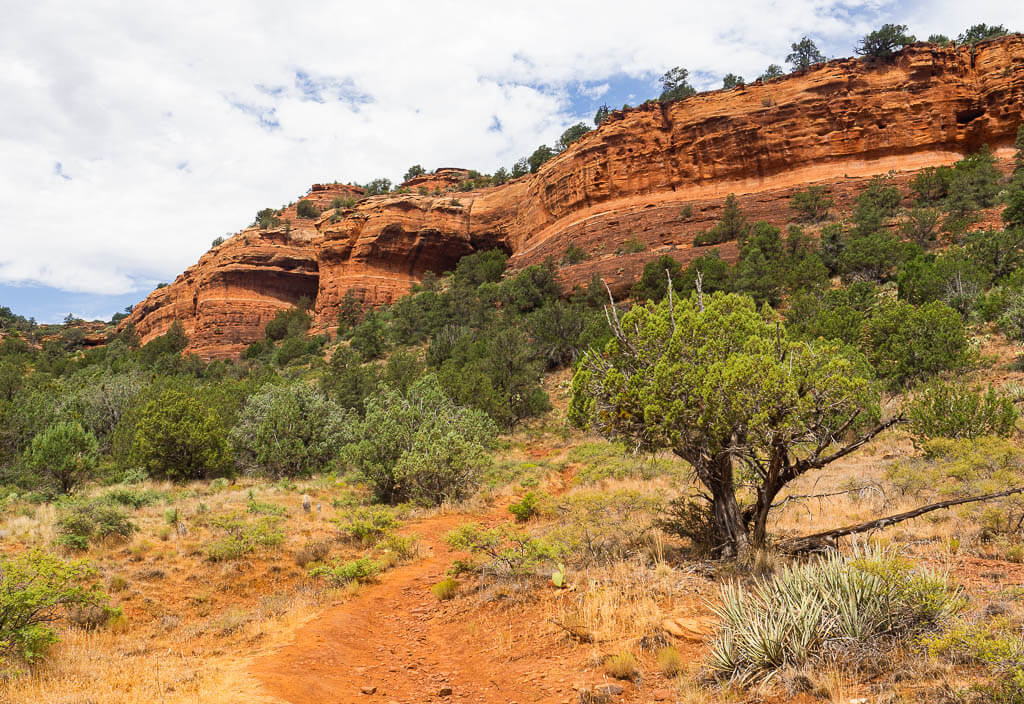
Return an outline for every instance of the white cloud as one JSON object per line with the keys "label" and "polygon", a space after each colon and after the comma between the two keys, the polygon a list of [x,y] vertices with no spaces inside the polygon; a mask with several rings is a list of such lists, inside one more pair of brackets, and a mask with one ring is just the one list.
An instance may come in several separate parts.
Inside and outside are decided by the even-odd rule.
{"label": "white cloud", "polygon": [[716,87],[726,71],[756,77],[769,62],[781,63],[790,42],[807,33],[829,54],[848,54],[855,38],[881,21],[906,21],[921,37],[938,30],[952,35],[978,20],[1024,28],[1024,9],[1000,0],[911,4],[873,0],[781,0],[769,4],[728,0],[702,4],[640,0],[630,3],[524,1],[505,7],[456,1],[375,3],[224,0],[214,3],[32,1],[7,4],[0,33],[0,95],[0,282],[37,282],[67,290],[110,294],[143,289],[191,265],[214,237],[243,226],[258,208],[288,202],[315,181],[398,178],[409,164],[462,165],[489,171],[556,139],[566,126],[591,115],[572,115],[569,85],[596,101],[607,91],[609,76],[651,77],[674,65],[687,66],[706,88]]}

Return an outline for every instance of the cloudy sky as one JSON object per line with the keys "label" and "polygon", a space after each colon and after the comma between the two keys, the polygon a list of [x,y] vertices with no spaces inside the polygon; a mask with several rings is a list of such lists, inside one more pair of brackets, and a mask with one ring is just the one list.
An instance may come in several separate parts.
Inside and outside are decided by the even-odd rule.
{"label": "cloudy sky", "polygon": [[220,0],[216,2],[124,0],[0,0],[0,264],[0,304],[43,321],[57,321],[69,312],[88,318],[107,318],[192,264],[217,236],[239,231],[259,208],[283,205],[319,181],[367,181],[381,175],[397,182],[409,165],[469,167],[488,172],[555,140],[568,124],[591,119],[597,106],[640,102],[659,93],[658,76],[675,64],[689,68],[697,89],[718,88],[725,72],[755,78],[770,63],[783,63],[791,42],[809,34],[828,57],[849,56],[858,37],[885,22],[906,23],[919,38],[938,31],[952,36],[978,21],[1024,30],[1024,4],[1005,0],[889,2],[878,0],[717,0],[713,2],[519,0],[515,3],[392,0],[388,2]]}

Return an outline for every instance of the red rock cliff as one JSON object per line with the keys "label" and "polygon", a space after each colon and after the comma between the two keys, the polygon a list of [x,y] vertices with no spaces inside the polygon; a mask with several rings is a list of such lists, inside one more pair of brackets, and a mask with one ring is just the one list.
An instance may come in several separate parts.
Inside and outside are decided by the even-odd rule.
{"label": "red rock cliff", "polygon": [[[910,47],[889,64],[840,59],[785,78],[700,95],[668,105],[653,103],[613,116],[534,173],[502,186],[438,197],[415,193],[371,197],[313,220],[298,219],[293,206],[280,216],[291,224],[269,230],[247,229],[211,251],[169,285],[150,294],[129,316],[144,342],[164,332],[175,319],[183,321],[193,351],[206,358],[234,355],[263,335],[263,326],[276,312],[306,295],[315,302],[316,324],[321,330],[333,327],[339,299],[350,289],[369,305],[388,303],[408,291],[424,272],[449,270],[460,256],[485,248],[504,247],[516,268],[562,256],[570,244],[583,248],[590,258],[560,271],[566,286],[587,282],[597,272],[622,292],[650,259],[668,251],[684,262],[703,251],[692,246],[693,236],[717,220],[725,195],[735,192],[750,217],[782,224],[790,218],[788,199],[794,189],[813,183],[829,184],[839,207],[855,195],[869,176],[893,171],[903,181],[920,168],[952,162],[983,145],[1007,150],[1024,116],[1024,37],[1016,35],[970,48]],[[304,198],[324,210],[335,200],[362,195],[351,186],[317,185]],[[619,255],[616,247],[633,237],[646,245],[643,252]],[[453,170],[429,181],[430,189],[462,176]],[[734,243],[720,246],[725,257],[736,256]]]}

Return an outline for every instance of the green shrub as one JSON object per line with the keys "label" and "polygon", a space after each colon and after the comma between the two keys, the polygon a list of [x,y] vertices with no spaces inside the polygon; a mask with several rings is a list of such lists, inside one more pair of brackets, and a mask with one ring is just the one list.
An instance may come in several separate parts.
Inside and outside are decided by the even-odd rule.
{"label": "green shrub", "polygon": [[296,207],[296,213],[299,218],[310,219],[316,219],[321,213],[314,202],[309,200],[300,200]]}
{"label": "green shrub", "polygon": [[240,465],[251,473],[275,478],[305,476],[324,469],[329,462],[338,456],[343,446],[353,438],[351,431],[356,420],[353,414],[318,391],[301,382],[289,385],[268,384],[248,398],[230,435]]}
{"label": "green shrub", "polygon": [[279,227],[282,221],[278,216],[278,211],[272,208],[266,208],[258,211],[255,219],[255,223],[259,228],[264,230]]}
{"label": "green shrub", "polygon": [[145,406],[136,425],[131,450],[131,459],[136,465],[145,469],[152,478],[180,481],[212,477],[229,472],[233,461],[227,441],[227,432],[220,417],[211,409],[204,406],[194,395],[170,388]]}
{"label": "green shrub", "polygon": [[457,406],[442,392],[435,377],[427,376],[415,383],[405,396],[386,388],[367,399],[365,420],[355,429],[360,440],[346,447],[346,457],[370,484],[378,500],[393,503],[408,501],[437,505],[445,501],[461,500],[477,486],[484,472],[492,461],[487,451],[494,443],[497,431],[492,421],[480,411]]}
{"label": "green shrub", "polygon": [[1001,617],[986,622],[972,623],[960,623],[946,633],[923,638],[922,642],[932,656],[940,657],[956,665],[980,666],[986,669],[991,681],[972,685],[971,689],[982,698],[970,701],[982,701],[994,704],[1024,704],[1024,640],[1009,619]]}
{"label": "green shrub", "polygon": [[718,675],[745,682],[768,676],[784,666],[798,667],[828,657],[842,657],[844,652],[856,653],[859,649],[884,647],[888,643],[907,643],[917,635],[941,630],[964,608],[963,600],[944,578],[931,572],[911,569],[909,564],[891,554],[876,550],[863,552],[850,560],[834,554],[783,569],[772,577],[756,580],[748,589],[732,583],[722,588],[721,605],[713,609],[722,621],[712,645],[710,666]]}
{"label": "green shrub", "polygon": [[38,549],[33,549],[12,557],[0,555],[0,667],[10,658],[17,657],[30,661],[43,657],[50,645],[58,641],[56,632],[51,625],[69,610],[105,605],[106,598],[95,579],[96,571],[84,561],[66,561]]}
{"label": "green shrub", "polygon": [[408,535],[400,535],[392,533],[388,533],[374,546],[375,550],[393,558],[396,562],[406,562],[416,558],[420,552],[419,536],[414,534]]}
{"label": "green shrub", "polygon": [[535,574],[539,568],[550,563],[564,553],[564,549],[544,539],[531,536],[527,533],[519,531],[506,524],[491,528],[486,528],[474,523],[468,523],[460,526],[449,533],[445,539],[451,548],[468,552],[475,557],[482,558],[486,561],[476,568],[487,573],[510,576],[529,576]]}
{"label": "green shrub", "polygon": [[799,221],[806,222],[820,222],[828,219],[828,212],[834,203],[830,196],[827,186],[811,186],[806,189],[794,193],[790,200],[790,206],[796,214]]}
{"label": "green shrub", "polygon": [[94,477],[99,458],[99,445],[95,435],[83,429],[80,424],[72,422],[58,422],[49,426],[33,438],[24,460],[26,467],[49,479],[62,493],[68,493],[84,482]]}
{"label": "green shrub", "polygon": [[570,266],[578,264],[586,260],[588,257],[585,251],[580,247],[576,245],[570,245],[566,250],[561,260],[561,264]]}
{"label": "green shrub", "polygon": [[378,562],[369,557],[364,556],[355,560],[344,562],[336,562],[331,565],[319,565],[308,571],[311,577],[323,577],[335,585],[341,586],[354,582],[365,582],[371,580],[382,571],[382,565]]}
{"label": "green shrub", "polygon": [[[936,438],[922,443],[923,457],[896,463],[888,469],[888,478],[901,492],[917,496],[922,502],[954,499],[997,492],[1024,485],[1024,453],[1013,442],[992,436],[985,436],[972,439],[959,439]],[[956,509],[960,515],[981,524],[983,538],[1017,533],[1024,517],[1024,496],[1011,495],[988,502],[969,504]]]}
{"label": "green shrub", "polygon": [[964,385],[938,381],[930,384],[916,394],[906,408],[910,428],[916,439],[921,441],[939,437],[958,438],[974,438],[987,435],[1007,437],[1014,432],[1018,414],[1012,398],[999,393],[991,386],[983,393]]}
{"label": "green shrub", "polygon": [[287,508],[278,504],[267,502],[261,502],[251,498],[247,501],[247,512],[254,514],[272,516],[283,516],[287,514]]}
{"label": "green shrub", "polygon": [[110,489],[102,496],[103,500],[136,509],[155,504],[167,500],[169,496],[168,492],[154,489],[131,489],[124,487]]}
{"label": "green shrub", "polygon": [[615,254],[619,255],[639,253],[645,250],[646,246],[642,241],[635,237],[633,237],[624,242],[615,250]]}
{"label": "green shrub", "polygon": [[275,547],[284,543],[285,535],[279,525],[282,519],[278,516],[262,516],[252,521],[243,513],[233,512],[209,518],[209,522],[212,527],[221,531],[224,535],[208,544],[206,550],[207,558],[213,562],[225,561],[238,559],[262,547]]}
{"label": "green shrub", "polygon": [[962,318],[946,304],[937,301],[918,306],[900,302],[888,302],[874,308],[866,320],[863,329],[863,342],[866,355],[879,375],[888,380],[894,388],[916,379],[929,377],[947,370],[958,370],[968,367],[975,359]]}
{"label": "green shrub", "polygon": [[348,540],[366,546],[373,544],[398,527],[399,523],[393,511],[385,507],[377,506],[358,507],[348,512],[345,516],[334,519],[343,537]]}
{"label": "green shrub", "polygon": [[458,583],[456,579],[449,576],[434,585],[431,590],[435,597],[440,601],[445,601],[454,598],[458,590]]}
{"label": "green shrub", "polygon": [[130,521],[126,513],[112,504],[102,499],[80,500],[64,504],[59,510],[55,528],[58,544],[74,550],[86,550],[89,544],[113,539],[118,540],[126,540],[137,530],[136,526]]}
{"label": "green shrub", "polygon": [[529,491],[517,502],[510,503],[508,509],[513,515],[517,522],[524,523],[540,514],[540,507],[546,496],[541,493]]}
{"label": "green shrub", "polygon": [[307,311],[310,306],[309,299],[302,298],[296,305],[284,310],[279,310],[271,320],[266,324],[264,331],[268,340],[279,341],[287,338],[304,336],[310,327],[312,319]]}
{"label": "green shrub", "polygon": [[722,217],[711,229],[698,235],[694,241],[694,246],[706,246],[733,240],[743,240],[751,228],[740,208],[735,194],[729,194],[725,200]]}

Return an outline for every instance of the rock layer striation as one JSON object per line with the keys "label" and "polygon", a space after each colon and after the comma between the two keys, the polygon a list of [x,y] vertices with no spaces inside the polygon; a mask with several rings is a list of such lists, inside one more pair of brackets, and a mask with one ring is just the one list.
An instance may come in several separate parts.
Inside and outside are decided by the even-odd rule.
{"label": "rock layer striation", "polygon": [[[654,103],[617,113],[533,173],[500,186],[465,192],[431,190],[453,186],[468,172],[452,169],[413,179],[401,193],[363,198],[361,189],[342,185],[316,185],[304,197],[324,213],[314,219],[299,219],[293,205],[281,214],[283,225],[269,229],[247,228],[212,250],[170,284],[151,293],[128,317],[144,342],[166,331],[174,320],[181,320],[190,338],[190,350],[205,358],[233,356],[263,335],[263,327],[276,312],[307,296],[314,304],[316,330],[333,328],[340,299],[350,290],[367,305],[388,304],[408,291],[427,271],[444,272],[466,253],[497,247],[509,252],[513,268],[561,258],[570,245],[584,249],[587,259],[559,271],[568,289],[600,274],[619,292],[626,291],[648,260],[668,252],[685,263],[707,250],[692,245],[694,236],[718,220],[725,195],[735,192],[748,216],[782,225],[791,219],[789,196],[808,185],[828,185],[840,209],[875,175],[892,173],[902,182],[924,167],[948,164],[987,144],[998,152],[1009,150],[1024,115],[1024,36],[1015,35],[973,47],[946,48],[920,44],[907,48],[891,62],[837,59],[783,78],[699,95],[669,104]],[[725,258],[736,257],[735,242],[719,246]],[[622,243],[633,240],[632,251],[623,253]]]}

